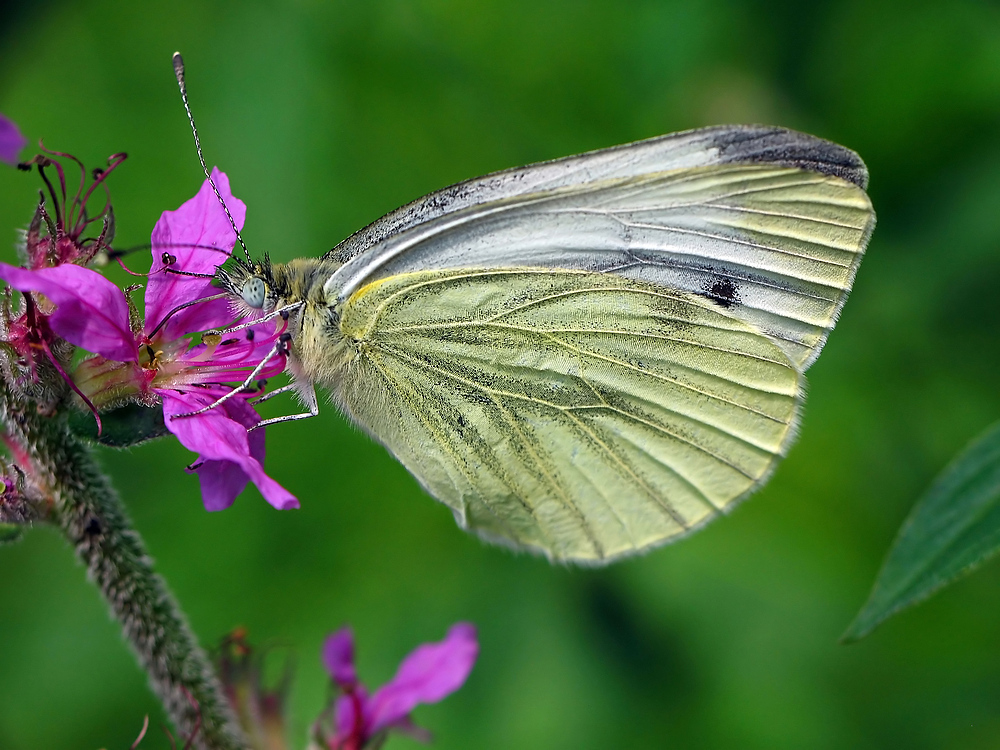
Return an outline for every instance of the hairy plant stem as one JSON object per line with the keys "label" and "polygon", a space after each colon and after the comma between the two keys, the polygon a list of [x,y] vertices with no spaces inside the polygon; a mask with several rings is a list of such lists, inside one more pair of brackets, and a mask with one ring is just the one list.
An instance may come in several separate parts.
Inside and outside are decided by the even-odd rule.
{"label": "hairy plant stem", "polygon": [[247,747],[212,667],[161,578],[154,572],[140,536],[132,529],[119,498],[96,463],[89,449],[68,429],[65,418],[40,416],[33,403],[20,403],[5,384],[0,384],[0,412],[8,434],[21,445],[31,465],[22,467],[38,488],[52,500],[52,522],[60,527],[109,604],[112,615],[117,620],[181,738],[189,738],[198,729],[192,746],[201,750],[241,750]]}

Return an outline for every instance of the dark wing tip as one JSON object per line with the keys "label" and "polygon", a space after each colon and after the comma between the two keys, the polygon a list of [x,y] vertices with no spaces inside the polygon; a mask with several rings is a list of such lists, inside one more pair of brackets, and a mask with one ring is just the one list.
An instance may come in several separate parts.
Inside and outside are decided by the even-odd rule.
{"label": "dark wing tip", "polygon": [[767,163],[800,168],[845,179],[863,189],[867,188],[868,172],[864,163],[857,153],[838,144],[807,134],[779,127],[763,126],[724,126],[713,129],[712,142],[718,148],[721,161],[725,163]]}

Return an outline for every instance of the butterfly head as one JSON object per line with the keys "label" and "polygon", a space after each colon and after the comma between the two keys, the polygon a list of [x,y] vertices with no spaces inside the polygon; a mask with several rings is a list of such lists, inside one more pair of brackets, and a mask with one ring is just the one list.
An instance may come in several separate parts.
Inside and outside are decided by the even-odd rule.
{"label": "butterfly head", "polygon": [[271,313],[285,306],[301,303],[317,303],[323,300],[323,284],[340,264],[333,261],[317,259],[301,258],[285,263],[274,263],[265,255],[262,259],[248,261],[236,256],[218,272],[218,283],[229,293],[234,304],[246,314],[253,316]]}
{"label": "butterfly head", "polygon": [[234,303],[248,314],[253,314],[261,312],[268,313],[276,309],[280,303],[288,300],[288,291],[280,279],[280,274],[276,275],[275,268],[268,257],[264,256],[261,260],[246,261],[235,256],[226,267],[219,269],[218,282],[231,296]]}

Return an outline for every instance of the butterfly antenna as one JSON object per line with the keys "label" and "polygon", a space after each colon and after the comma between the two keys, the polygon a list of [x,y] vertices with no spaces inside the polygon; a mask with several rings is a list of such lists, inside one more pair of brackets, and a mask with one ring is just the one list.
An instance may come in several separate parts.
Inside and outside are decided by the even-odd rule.
{"label": "butterfly antenna", "polygon": [[231,214],[207,167],[203,154],[198,133],[188,99],[185,81],[185,70],[182,55],[176,51],[173,56],[173,65],[184,107],[188,117],[194,140],[198,157],[205,175],[228,218],[241,247],[248,262],[252,262],[250,255]]}

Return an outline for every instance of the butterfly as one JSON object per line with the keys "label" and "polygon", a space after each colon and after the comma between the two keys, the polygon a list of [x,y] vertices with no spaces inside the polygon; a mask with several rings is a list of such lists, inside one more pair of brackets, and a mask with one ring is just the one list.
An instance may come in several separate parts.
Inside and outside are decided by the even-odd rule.
{"label": "butterfly", "polygon": [[735,125],[693,130],[492,174],[445,188],[394,211],[354,234],[321,258],[278,263],[239,261],[222,275],[222,284],[249,309],[290,318],[289,367],[298,388],[317,412],[313,384],[327,388],[343,413],[396,456],[428,493],[450,507],[459,525],[490,541],[576,563],[601,564],[676,540],[724,513],[764,484],[793,441],[804,396],[804,373],[817,357],[845,301],[876,220],[867,193],[867,167],[853,151],[816,137],[781,128]]}

